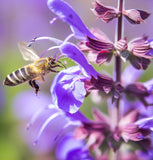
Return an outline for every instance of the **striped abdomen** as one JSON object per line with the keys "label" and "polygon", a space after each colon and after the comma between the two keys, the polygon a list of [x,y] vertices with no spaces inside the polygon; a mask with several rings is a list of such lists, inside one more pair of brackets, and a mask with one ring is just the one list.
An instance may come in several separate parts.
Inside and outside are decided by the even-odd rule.
{"label": "striped abdomen", "polygon": [[15,71],[8,75],[4,81],[4,85],[13,86],[15,86],[25,82],[34,78],[36,75],[31,73],[32,71],[30,67],[25,67],[21,68]]}

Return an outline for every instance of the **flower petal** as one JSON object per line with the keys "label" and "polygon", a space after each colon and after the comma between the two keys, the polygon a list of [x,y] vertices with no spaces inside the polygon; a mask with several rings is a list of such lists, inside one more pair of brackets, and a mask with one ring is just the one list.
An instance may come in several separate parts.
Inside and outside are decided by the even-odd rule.
{"label": "flower petal", "polygon": [[91,38],[96,38],[87,28],[84,24],[80,18],[72,8],[70,5],[65,2],[61,0],[48,0],[48,6],[51,11],[61,18],[61,19],[69,24],[72,30],[72,31],[76,37],[77,38],[82,39],[86,39],[86,36],[93,37]]}
{"label": "flower petal", "polygon": [[103,64],[105,62],[110,62],[113,54],[108,52],[109,51],[102,50],[104,51],[99,52],[98,57],[97,55],[96,63],[99,65]]}
{"label": "flower petal", "polygon": [[74,139],[73,135],[69,135],[71,134],[68,135],[64,137],[63,138],[58,144],[56,150],[56,156],[58,160],[76,160],[76,158],[77,156],[77,159],[84,160],[93,160],[93,159],[90,154],[88,150],[86,149],[84,141]]}
{"label": "flower petal", "polygon": [[128,58],[128,59],[133,66],[134,67],[139,70],[139,69],[143,69],[143,70],[147,69],[149,65],[151,62],[150,60],[143,57],[139,57],[132,55],[131,54]]}
{"label": "flower petal", "polygon": [[129,43],[129,49],[132,53],[134,55],[138,57],[142,57],[147,59],[151,59],[153,58],[151,54],[152,53],[152,49],[151,42],[150,43],[147,36],[143,36],[138,38],[137,38],[133,40],[130,42]]}
{"label": "flower petal", "polygon": [[54,79],[51,88],[51,94],[52,104],[56,105],[58,107],[67,112],[73,113],[77,112],[79,108],[83,102],[86,92],[84,87],[84,83],[82,79],[83,79],[86,77],[79,75],[81,72],[79,66],[73,66],[58,73]]}
{"label": "flower petal", "polygon": [[92,65],[89,64],[85,56],[84,55],[74,44],[70,43],[64,43],[64,44],[60,46],[61,53],[62,53],[68,57],[72,59],[82,66],[88,75],[91,76],[91,75],[95,77],[97,77],[98,73],[99,74],[92,66]]}
{"label": "flower petal", "polygon": [[139,24],[145,21],[143,20],[149,17],[148,16],[150,15],[148,12],[140,10],[134,9],[128,9],[130,10],[125,10],[124,9],[123,14],[128,21],[132,24]]}
{"label": "flower petal", "polygon": [[[46,153],[51,151],[55,144],[55,140],[54,139],[57,135],[63,126],[64,124],[68,122],[68,120],[64,114],[59,116],[47,125],[45,129],[41,135],[39,139],[37,139],[37,136],[41,128],[46,120],[47,119],[58,112],[59,112],[59,109],[55,108],[49,109],[47,107],[50,102],[50,100],[49,95],[45,94],[46,93],[40,92],[37,97],[33,92],[29,90],[30,91],[19,92],[21,93],[17,94],[13,102],[13,107],[16,118],[23,122],[24,122],[24,124],[22,123],[19,129],[20,129],[21,136],[25,141],[33,152],[39,153]],[[62,122],[61,123],[55,127],[54,126],[59,123],[60,120]],[[35,143],[35,147],[32,142],[36,142],[36,139],[38,143]],[[26,127],[29,122],[29,124],[27,129],[26,131]],[[33,119],[30,121],[31,117]]]}
{"label": "flower petal", "polygon": [[89,37],[87,37],[87,40],[86,45],[90,48],[97,51],[106,50],[111,52],[112,50],[113,52],[114,47],[112,43],[103,39],[101,40],[96,40]]}

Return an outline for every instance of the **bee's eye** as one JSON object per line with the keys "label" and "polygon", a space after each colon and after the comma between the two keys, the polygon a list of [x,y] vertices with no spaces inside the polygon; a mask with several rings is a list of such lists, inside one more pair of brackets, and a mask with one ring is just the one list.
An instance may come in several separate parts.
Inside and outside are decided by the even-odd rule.
{"label": "bee's eye", "polygon": [[55,64],[55,59],[50,59],[51,64]]}

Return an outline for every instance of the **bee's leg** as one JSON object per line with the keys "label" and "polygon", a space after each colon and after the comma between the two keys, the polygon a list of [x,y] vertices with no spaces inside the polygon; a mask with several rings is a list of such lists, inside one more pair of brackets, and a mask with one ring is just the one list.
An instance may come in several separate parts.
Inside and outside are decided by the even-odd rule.
{"label": "bee's leg", "polygon": [[39,90],[39,86],[36,82],[35,80],[31,80],[30,79],[29,84],[32,88],[35,88],[35,90],[36,96]]}
{"label": "bee's leg", "polygon": [[60,71],[53,70],[55,69],[50,69],[51,73],[52,72],[58,73]]}
{"label": "bee's leg", "polygon": [[[57,64],[53,66],[50,68],[50,71],[57,73],[60,71],[55,70],[58,66],[59,67],[64,67],[62,66],[61,66]],[[54,68],[55,68],[55,69],[54,69]]]}
{"label": "bee's leg", "polygon": [[62,62],[57,60],[57,62],[61,64],[63,66],[58,65],[61,67],[67,68],[66,67]]}

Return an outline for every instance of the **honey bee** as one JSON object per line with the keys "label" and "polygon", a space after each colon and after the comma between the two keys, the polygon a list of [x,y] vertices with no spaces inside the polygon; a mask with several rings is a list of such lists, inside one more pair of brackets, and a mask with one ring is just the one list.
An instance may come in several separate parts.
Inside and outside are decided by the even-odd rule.
{"label": "honey bee", "polygon": [[25,61],[33,61],[33,63],[27,65],[15,71],[8,75],[7,76],[4,81],[3,84],[9,86],[15,86],[23,83],[29,81],[30,86],[35,89],[36,94],[37,94],[39,90],[39,86],[36,82],[36,80],[43,80],[44,82],[44,76],[50,72],[60,72],[56,70],[56,68],[61,67],[63,68],[65,66],[61,62],[52,57],[40,58],[32,48],[28,47],[26,43],[24,42],[19,42],[18,46],[21,53]]}

